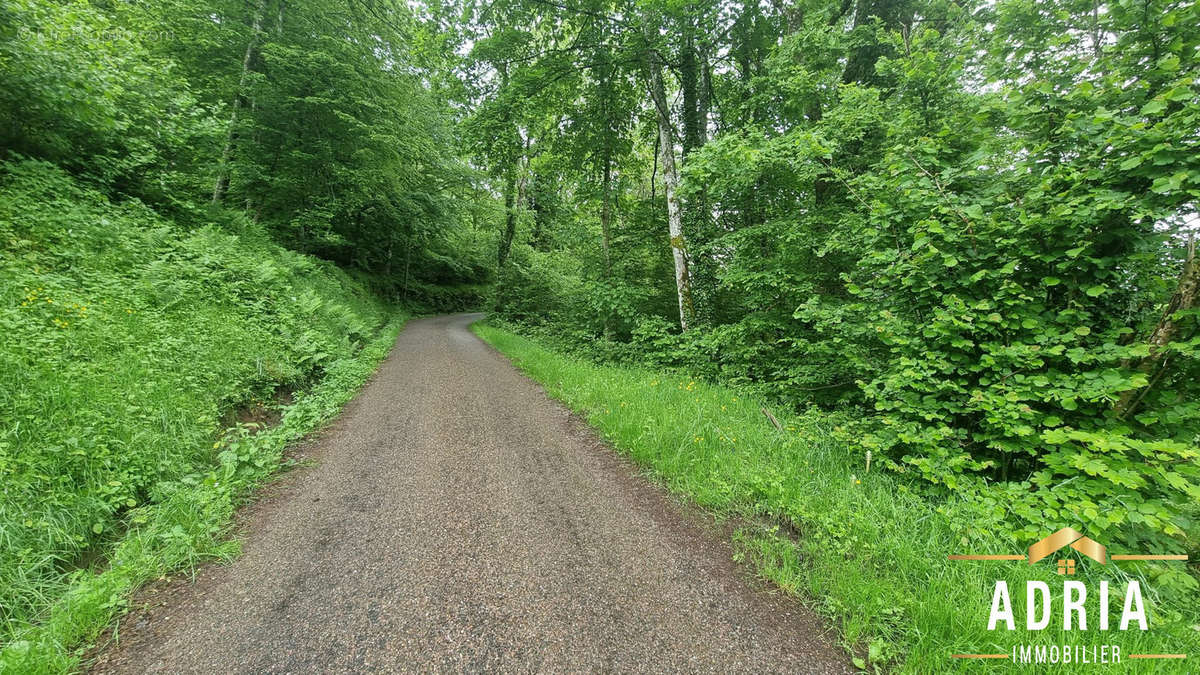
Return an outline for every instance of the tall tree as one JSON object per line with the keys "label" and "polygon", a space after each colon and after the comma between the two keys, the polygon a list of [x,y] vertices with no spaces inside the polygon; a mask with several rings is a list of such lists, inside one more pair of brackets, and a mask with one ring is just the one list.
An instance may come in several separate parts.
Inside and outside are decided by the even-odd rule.
{"label": "tall tree", "polygon": [[222,200],[229,184],[230,163],[234,152],[238,136],[239,113],[246,104],[246,94],[252,65],[257,57],[262,31],[262,24],[267,7],[267,0],[258,0],[253,10],[250,27],[250,33],[242,61],[242,67],[235,94],[232,102],[230,116],[225,141],[219,161],[212,196],[212,202],[218,205]]}
{"label": "tall tree", "polygon": [[679,324],[685,332],[694,316],[694,307],[686,241],[683,229],[683,220],[679,191],[679,175],[675,158],[675,142],[676,134],[667,98],[663,75],[664,63],[658,46],[659,20],[651,14],[644,18],[644,32],[646,41],[645,54],[649,94],[654,106],[658,133],[659,154],[668,213],[668,227],[669,241],[675,269],[675,281],[679,312]]}

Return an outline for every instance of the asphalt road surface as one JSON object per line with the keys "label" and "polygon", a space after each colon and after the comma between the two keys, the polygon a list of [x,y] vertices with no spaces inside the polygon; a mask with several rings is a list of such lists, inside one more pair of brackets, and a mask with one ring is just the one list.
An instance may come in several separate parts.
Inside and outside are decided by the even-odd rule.
{"label": "asphalt road surface", "polygon": [[799,603],[768,591],[735,563],[723,532],[665,495],[467,328],[479,314],[412,320],[381,368],[336,424],[309,445],[314,466],[291,472],[238,517],[245,553],[229,566],[208,565],[192,580],[177,581],[142,593],[111,646],[92,663],[94,672],[229,673],[297,673],[447,671],[853,672],[830,631]]}

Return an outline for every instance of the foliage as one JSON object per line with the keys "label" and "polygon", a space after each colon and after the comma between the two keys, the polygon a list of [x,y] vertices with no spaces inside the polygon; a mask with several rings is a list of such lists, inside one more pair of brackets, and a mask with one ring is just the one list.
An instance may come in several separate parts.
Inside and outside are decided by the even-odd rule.
{"label": "foliage", "polygon": [[[199,475],[248,485],[279,450],[264,433],[208,449],[233,410],[286,389],[324,386],[392,321],[391,301],[422,310],[459,310],[487,302],[503,321],[593,357],[691,373],[829,421],[819,443],[827,478],[871,454],[895,475],[874,478],[881,490],[912,490],[894,512],[835,488],[799,495],[806,455],[794,446],[757,458],[753,470],[723,460],[700,473],[679,450],[666,465],[705,503],[785,519],[837,550],[879,539],[875,529],[840,530],[821,514],[875,508],[937,540],[1016,545],[1066,524],[1129,550],[1200,552],[1200,265],[1192,251],[1200,192],[1199,6],[1185,0],[1091,1],[801,0],[779,3],[596,0],[399,3],[395,0],[243,0],[136,2],[0,0],[0,306],[0,478],[0,598],[7,636],[21,630],[30,655],[88,636],[148,568],[209,550],[233,494],[206,492]],[[95,577],[73,569],[95,551],[109,552],[143,509],[168,513],[139,564]],[[778,580],[797,574],[812,594],[825,594],[856,636],[851,603],[874,608],[869,598],[781,562]],[[1169,565],[1143,568],[1171,604],[1196,592],[1196,577]],[[886,544],[916,577],[960,578],[933,564],[919,565],[898,540]],[[921,636],[895,637],[871,608],[862,615],[887,645],[918,644]],[[748,544],[775,562],[794,545],[770,536]],[[199,506],[196,529],[185,523],[175,495]],[[920,624],[936,635],[954,620],[929,613]],[[91,610],[61,613],[75,591]],[[27,628],[50,606],[45,635]],[[592,382],[600,372],[581,367],[567,374]],[[180,547],[163,544],[180,524]]]}
{"label": "foliage", "polygon": [[[474,308],[488,292],[487,242],[462,195],[477,193],[479,174],[458,157],[444,71],[427,26],[402,4],[262,1],[213,3],[7,0],[0,2],[0,327],[7,337],[0,348],[0,638],[0,670],[70,669],[78,647],[97,636],[138,583],[229,549],[223,528],[241,492],[278,467],[283,447],[334,414],[385,351],[405,314],[393,304],[440,310]],[[252,434],[238,430],[239,415],[282,416],[278,426]]]}
{"label": "foliage", "polygon": [[427,88],[412,45],[419,29],[406,10],[392,6],[388,11],[313,0],[287,4],[273,0],[205,5],[175,1],[160,3],[104,3],[15,0],[3,4],[0,52],[0,149],[54,162],[118,199],[132,197],[186,224],[200,226],[218,217],[204,207],[210,202],[244,210],[251,221],[263,224],[281,245],[371,273],[378,289],[398,299],[435,308],[460,308],[474,303],[489,275],[477,235],[464,225],[461,196],[475,189],[476,173],[458,158],[446,103]]}
{"label": "foliage", "polygon": [[50,609],[46,621],[23,633],[0,653],[0,668],[26,673],[71,671],[78,667],[78,651],[68,650],[71,644],[86,644],[128,607],[127,596],[136,586],[182,568],[186,569],[211,558],[228,558],[238,552],[238,542],[226,538],[229,518],[245,492],[277,470],[285,447],[321,426],[338,413],[388,353],[404,320],[397,316],[355,356],[332,361],[325,377],[315,386],[302,394],[285,410],[278,425],[262,431],[249,424],[228,428],[219,442],[218,466],[184,476],[179,483],[169,486],[165,499],[133,509],[127,516],[132,526],[113,550],[113,565],[95,575],[83,573]]}
{"label": "foliage", "polygon": [[141,21],[122,21],[85,1],[6,0],[0,6],[0,149],[56,162],[116,192],[136,195],[148,202],[179,207],[180,197],[201,190],[206,178],[200,164],[217,151],[220,126],[209,110],[200,104],[187,82],[178,77],[174,64],[152,53],[146,43],[158,33]]}
{"label": "foliage", "polygon": [[[802,2],[796,8],[725,4],[594,3],[579,11],[511,1],[504,64],[490,52],[477,55],[475,67],[506,68],[502,81],[491,80],[480,115],[515,124],[527,141],[508,155],[478,154],[498,176],[507,165],[563,167],[552,233],[515,233],[511,269],[502,269],[494,299],[499,316],[596,356],[667,366],[747,388],[798,408],[853,412],[842,438],[859,456],[870,450],[894,470],[927,478],[929,495],[959,494],[975,503],[977,526],[1030,539],[1067,524],[1112,541],[1176,552],[1200,551],[1200,417],[1196,264],[1188,262],[1200,188],[1195,129],[1200,125],[1197,56],[1200,15],[1194,2],[997,2]],[[605,229],[603,205],[592,196],[598,168],[572,162],[557,136],[585,139],[560,123],[597,95],[597,55],[648,92],[650,53],[665,59],[674,78],[671,118],[684,169],[683,204],[697,326],[681,334],[672,273],[651,103],[611,98],[618,111],[588,109],[595,125],[607,118],[625,120],[611,162],[618,216]],[[546,22],[570,26],[568,45],[540,30]],[[521,107],[506,98],[551,89],[557,93]],[[1170,583],[1193,587],[1196,578],[1178,574]],[[646,31],[663,20],[675,31]]]}
{"label": "foliage", "polygon": [[[1060,39],[1035,35],[991,44],[1002,90],[976,105],[991,131],[964,149],[966,131],[958,117],[939,123],[942,140],[923,136],[888,148],[878,172],[857,178],[852,184],[872,196],[870,219],[876,227],[844,243],[870,252],[845,279],[888,350],[888,361],[863,387],[883,423],[867,442],[951,489],[974,482],[968,475],[976,472],[1010,481],[980,507],[986,513],[1002,503],[1025,538],[1049,527],[1079,522],[1093,532],[1167,549],[1197,546],[1194,505],[1200,497],[1199,404],[1188,393],[1197,378],[1194,310],[1181,312],[1177,331],[1163,350],[1148,342],[1184,267],[1178,229],[1200,186],[1200,165],[1171,149],[1172,140],[1187,138],[1182,126],[1200,122],[1191,73],[1180,72],[1173,49],[1191,52],[1200,34],[1116,14],[1105,27],[1121,35],[1118,43],[1094,56],[1062,44],[1063,58],[1020,68],[1007,65],[1041,46],[1050,51]],[[924,83],[933,69],[935,38],[917,36],[912,49],[933,42],[900,77]],[[997,20],[1025,24],[1020,6],[999,5]],[[1150,63],[1144,59],[1161,40],[1172,46]],[[1179,7],[1170,16],[1198,18],[1193,8]],[[1130,170],[1149,160],[1162,168]],[[989,157],[1020,158],[997,163]]]}
{"label": "foliage", "polygon": [[[838,429],[851,417],[814,411],[806,415],[777,414],[784,430],[776,432],[760,411],[765,402],[735,388],[707,384],[683,373],[599,365],[548,350],[534,342],[484,323],[474,330],[545,387],[548,393],[586,417],[616,448],[627,453],[669,489],[734,521],[738,554],[786,591],[803,596],[840,625],[847,644],[867,668],[926,673],[952,670],[950,654],[1007,652],[1011,637],[986,630],[992,579],[1005,578],[1013,589],[1028,579],[1054,582],[1057,578],[1050,562],[1032,566],[1001,562],[950,562],[945,556],[963,551],[1010,552],[1023,548],[1016,535],[976,528],[974,499],[957,495],[931,500],[915,477],[867,468],[861,458],[846,453]],[[1080,575],[1087,583],[1108,579],[1117,589],[1130,578],[1156,577],[1142,587],[1155,590],[1148,602],[1151,630],[1123,632],[1121,642],[1126,653],[1192,652],[1200,645],[1200,636],[1194,628],[1198,589],[1164,584],[1163,571],[1143,562],[1101,566],[1079,563]],[[1097,630],[1062,632],[1060,622],[1046,630],[1021,634],[1021,644],[1112,644],[1113,634]],[[1138,672],[1186,672],[1167,665],[1122,661],[1120,667]]]}
{"label": "foliage", "polygon": [[[394,329],[391,310],[359,282],[330,264],[280,248],[249,227],[238,237],[211,227],[185,232],[135,201],[114,204],[47,163],[26,161],[4,165],[0,182],[0,327],[6,335],[0,354],[0,481],[5,486],[0,502],[0,618],[6,640],[23,632],[47,605],[66,601],[93,585],[89,557],[135,545],[137,555],[169,568],[198,554],[182,544],[171,549],[171,533],[187,504],[196,508],[196,523],[183,522],[188,542],[218,535],[235,489],[277,465],[282,444],[327,418],[355,387],[339,370],[359,371],[374,358],[359,351]],[[328,392],[318,403],[301,401],[286,411],[284,428],[261,439],[215,439],[237,408],[271,402],[280,391],[303,390],[316,381]],[[147,540],[130,544],[126,529],[153,528],[151,514],[162,511],[173,525]],[[72,610],[59,620],[86,624],[85,635],[49,633],[71,646],[104,626]],[[122,593],[150,573],[145,564],[112,573]],[[222,496],[196,482],[211,470],[231,492]],[[229,447],[247,448],[231,463]]]}

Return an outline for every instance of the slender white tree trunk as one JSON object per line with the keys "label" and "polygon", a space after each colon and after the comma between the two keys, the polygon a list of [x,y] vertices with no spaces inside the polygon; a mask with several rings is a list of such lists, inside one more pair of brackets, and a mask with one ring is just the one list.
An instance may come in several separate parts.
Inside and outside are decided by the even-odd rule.
{"label": "slender white tree trunk", "polygon": [[267,0],[259,0],[252,18],[252,32],[244,54],[243,67],[232,106],[232,111],[212,196],[212,202],[217,205],[221,202],[229,185],[230,175],[230,164],[237,138],[236,131],[240,110],[244,104],[244,96],[251,65],[259,43],[263,18]]}
{"label": "slender white tree trunk", "polygon": [[663,174],[663,180],[668,206],[668,227],[674,263],[681,328],[686,331],[693,315],[693,306],[690,273],[682,224],[682,216],[678,192],[679,178],[674,151],[674,135],[662,75],[662,62],[654,48],[648,31],[648,60],[651,98],[655,106],[659,133],[660,158]]}

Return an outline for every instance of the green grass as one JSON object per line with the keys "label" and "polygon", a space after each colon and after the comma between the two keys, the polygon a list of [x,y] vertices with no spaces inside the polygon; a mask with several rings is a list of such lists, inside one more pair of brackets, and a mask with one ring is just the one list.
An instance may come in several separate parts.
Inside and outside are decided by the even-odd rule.
{"label": "green grass", "polygon": [[[26,161],[0,165],[0,392],[0,672],[61,672],[77,668],[78,653],[125,607],[129,593],[146,580],[207,558],[230,556],[237,548],[224,538],[229,516],[245,491],[277,469],[284,447],[332,417],[382,359],[404,320],[403,314],[381,302],[364,284],[330,264],[280,248],[252,226],[224,212],[211,214],[225,223],[185,229],[135,202],[113,203],[48,164]],[[260,434],[237,424],[233,412],[250,406],[281,409],[279,424]],[[292,403],[275,402],[280,392],[295,392]]]}
{"label": "green grass", "polygon": [[[483,323],[474,331],[508,357],[553,396],[580,414],[620,451],[628,454],[669,489],[720,515],[741,520],[735,536],[738,553],[781,588],[800,597],[839,627],[845,645],[864,668],[924,673],[974,669],[1009,669],[1009,662],[964,662],[950,658],[955,653],[1009,653],[1014,644],[1119,645],[1123,653],[1189,653],[1188,661],[1122,661],[1119,666],[1087,666],[1099,672],[1190,672],[1189,663],[1200,657],[1200,619],[1195,596],[1168,598],[1155,594],[1155,580],[1142,578],[1151,630],[1100,633],[1093,609],[1087,631],[1062,632],[1061,605],[1057,605],[1049,629],[1031,632],[1023,628],[1024,581],[1036,578],[1061,587],[1051,561],[1032,566],[1016,562],[967,562],[946,560],[951,553],[1021,553],[1023,548],[1002,534],[976,531],[964,520],[965,504],[933,501],[902,476],[866,466],[862,458],[834,439],[829,418],[816,413],[796,417],[775,411],[785,430],[777,432],[761,412],[763,403],[734,389],[644,369],[604,366],[551,351],[525,338]],[[993,584],[998,578],[1009,582],[1019,629],[986,631]],[[1126,574],[1138,573],[1131,564],[1100,566],[1079,560],[1079,575],[1094,595],[1102,577],[1123,590]],[[1113,627],[1117,623],[1123,591],[1114,591]],[[1048,673],[1073,666],[1041,667]]]}

